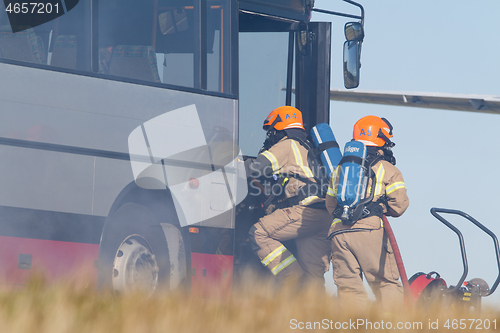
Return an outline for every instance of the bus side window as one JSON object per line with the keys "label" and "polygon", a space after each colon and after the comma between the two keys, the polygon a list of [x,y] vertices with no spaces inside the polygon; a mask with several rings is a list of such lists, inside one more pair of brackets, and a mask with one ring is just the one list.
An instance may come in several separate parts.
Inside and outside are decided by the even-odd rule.
{"label": "bus side window", "polygon": [[59,35],[55,40],[54,44],[51,58],[50,65],[53,66],[71,69],[77,69],[77,37],[74,35]]}
{"label": "bus side window", "polygon": [[[205,11],[198,8],[199,4],[193,1],[164,0],[159,2],[154,14],[155,29],[153,33],[153,44],[157,53],[163,55],[161,65],[159,64],[160,75],[163,83],[181,86],[191,87],[202,90],[221,92],[229,92],[229,76],[230,70],[229,51],[230,47],[229,40],[229,21],[230,9],[229,2],[225,0],[207,0]],[[206,14],[203,27],[199,27],[197,18],[200,11]],[[201,46],[199,40],[204,40]],[[200,30],[203,35],[199,36]]]}
{"label": "bus side window", "polygon": [[[223,58],[224,50],[224,41],[228,36],[229,27],[225,27],[224,24],[223,15],[225,6],[223,1],[209,1],[207,11],[207,26],[206,30],[207,46],[207,90],[219,92],[228,92],[228,82],[224,83],[224,79],[223,75],[225,66],[227,72],[229,63],[228,58]],[[227,39],[225,43],[229,43]]]}
{"label": "bus side window", "polygon": [[[90,71],[91,55],[91,28],[90,30],[91,20],[90,16],[91,8],[91,0],[80,0],[74,8],[65,14],[52,21],[40,26],[40,28],[46,31],[47,39],[50,40],[50,58],[49,65],[55,67],[83,71]],[[50,31],[47,26],[49,23],[53,25]]]}
{"label": "bus side window", "polygon": [[109,68],[109,74],[124,77],[145,81],[156,82],[160,82],[157,66],[157,60],[155,51],[151,46],[137,45],[117,45],[113,50]]}
{"label": "bus side window", "polygon": [[198,6],[192,1],[183,2],[179,1],[160,1],[153,15],[153,19],[156,23],[153,32],[153,42],[157,53],[161,55],[161,64],[159,63],[160,76],[163,83],[174,85],[194,88],[195,84],[194,73],[194,50],[196,38],[195,24],[194,23]]}
{"label": "bus side window", "polygon": [[[5,12],[3,4],[0,3],[0,58],[23,62],[25,67],[31,64],[36,64],[82,71],[90,71],[91,59],[91,0],[79,0],[77,5],[64,15],[34,27],[20,26],[10,22]],[[19,31],[13,34],[12,30]]]}
{"label": "bus side window", "polygon": [[[193,88],[197,90],[229,93],[231,69],[230,64],[231,53],[230,40],[230,0],[210,0],[201,3],[208,7],[200,8],[200,2],[192,0],[110,0],[98,2],[98,20],[99,74],[130,78],[136,80]],[[205,16],[200,20],[200,15]]]}
{"label": "bus side window", "polygon": [[40,64],[46,64],[45,49],[41,38],[35,34],[35,32],[32,28],[16,33],[12,33],[10,26],[0,26],[0,49],[3,58],[8,59]]}

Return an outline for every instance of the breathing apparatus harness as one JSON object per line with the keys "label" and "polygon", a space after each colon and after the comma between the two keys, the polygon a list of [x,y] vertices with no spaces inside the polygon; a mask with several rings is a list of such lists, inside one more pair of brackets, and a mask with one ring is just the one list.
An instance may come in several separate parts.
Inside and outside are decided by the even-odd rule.
{"label": "breathing apparatus harness", "polygon": [[[313,193],[319,197],[325,197],[328,185],[329,184],[324,184],[317,177],[313,177],[315,181],[297,174],[291,175],[273,175],[274,184],[278,184],[284,189],[287,185],[291,177],[295,178],[306,184],[300,188],[295,196],[287,198],[277,198],[277,196],[272,193],[264,203],[264,207],[265,209],[273,203],[276,209],[280,209],[290,207],[298,204]],[[304,130],[296,129],[275,130],[274,126],[279,120],[278,116],[267,132],[266,138],[260,151],[259,154],[269,149],[285,137],[298,142],[308,151],[308,162],[311,163],[309,156],[313,149],[312,145],[307,139],[307,135]],[[325,208],[324,202],[318,202],[320,203],[308,205],[312,208]]]}
{"label": "breathing apparatus harness", "polygon": [[[338,205],[334,212],[334,217],[342,220],[342,224],[350,226],[354,225],[358,220],[372,216],[378,216],[381,218],[383,214],[383,208],[378,204],[383,203],[383,196],[376,201],[373,201],[376,183],[376,176],[372,168],[376,164],[383,159],[383,155],[379,155],[377,151],[367,149],[367,155],[365,159],[355,156],[344,156],[340,162],[339,165],[350,162],[356,163],[362,166],[367,172],[366,181],[371,178],[371,189],[369,192],[369,196],[361,200],[352,208],[347,209],[344,207]],[[365,190],[365,186],[360,187],[357,191],[361,191]],[[360,193],[362,199],[364,197],[364,193]]]}
{"label": "breathing apparatus harness", "polygon": [[[369,197],[359,203],[354,211],[353,216],[350,220],[355,222],[350,222],[349,219],[343,219],[342,216],[343,212],[342,207],[337,207],[333,212],[334,217],[342,220],[342,224],[348,226],[353,226],[359,220],[372,216],[377,216],[382,219],[384,214],[382,205],[388,208],[387,198],[385,194],[379,197],[376,201],[371,201],[373,200],[376,181],[376,177],[372,169],[379,161],[384,160],[394,165],[396,164],[396,160],[391,149],[396,145],[387,138],[387,142],[383,147],[373,146],[368,146],[365,161],[368,166],[368,177],[372,179],[372,185]],[[348,229],[342,229],[332,232],[328,237],[329,241],[336,235],[348,232],[366,231],[366,228],[352,228]],[[378,153],[381,150],[383,154]],[[343,161],[340,161],[339,166]]]}

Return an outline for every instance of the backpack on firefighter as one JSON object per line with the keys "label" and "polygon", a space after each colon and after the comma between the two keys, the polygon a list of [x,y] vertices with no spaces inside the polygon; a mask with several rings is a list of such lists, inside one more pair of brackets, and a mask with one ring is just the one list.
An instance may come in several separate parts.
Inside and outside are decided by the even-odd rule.
{"label": "backpack on firefighter", "polygon": [[[308,152],[307,157],[309,167],[314,177],[314,182],[308,179],[301,178],[300,180],[307,184],[308,189],[307,193],[302,196],[316,195],[320,198],[325,198],[327,193],[330,179],[335,169],[342,158],[342,154],[331,128],[327,123],[320,123],[312,128],[308,139],[305,141],[298,138],[291,138],[298,141],[302,146],[306,148]],[[310,189],[315,187],[315,191]]]}
{"label": "backpack on firefighter", "polygon": [[[361,219],[374,215],[382,217],[383,213],[378,201],[373,203],[376,181],[376,177],[372,167],[382,159],[382,156],[378,156],[371,161],[367,161],[367,148],[363,142],[357,141],[350,141],[345,145],[344,156],[340,162],[336,177],[339,179],[337,187],[336,195],[338,206],[334,213],[334,217],[340,218],[344,225],[352,225]],[[368,190],[368,185],[371,178],[371,188]]]}
{"label": "backpack on firefighter", "polygon": [[320,123],[313,127],[310,132],[311,140],[315,148],[309,151],[308,156],[308,160],[311,159],[313,168],[319,168],[311,170],[315,176],[322,181],[327,181],[327,186],[335,169],[341,160],[342,158],[342,153],[331,128],[327,123]]}

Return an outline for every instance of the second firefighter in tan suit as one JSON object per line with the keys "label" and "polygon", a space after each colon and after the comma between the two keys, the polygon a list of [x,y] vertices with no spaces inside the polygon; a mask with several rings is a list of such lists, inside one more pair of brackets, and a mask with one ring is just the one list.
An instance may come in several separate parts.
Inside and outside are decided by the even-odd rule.
{"label": "second firefighter in tan suit", "polygon": [[[334,218],[330,231],[334,236],[331,243],[332,253],[333,274],[339,298],[344,302],[351,302],[358,307],[365,307],[367,300],[367,294],[363,284],[363,274],[377,299],[384,308],[397,307],[403,305],[403,288],[399,281],[399,273],[391,246],[383,227],[382,214],[394,217],[399,217],[404,213],[409,204],[404,181],[401,172],[394,166],[395,162],[391,149],[395,145],[389,140],[392,136],[392,127],[386,119],[373,116],[368,116],[361,119],[355,124],[353,136],[354,140],[363,142],[368,148],[367,163],[382,155],[381,160],[371,167],[376,177],[373,202],[379,202],[379,207],[375,206],[372,211],[377,213],[361,219],[352,226],[344,225],[339,217],[339,210],[337,204],[337,190],[339,168],[333,173],[326,199],[326,207]],[[351,229],[362,229],[362,231],[349,232]],[[371,180],[367,188],[371,190]]]}
{"label": "second firefighter in tan suit", "polygon": [[[302,115],[298,109],[289,106],[285,106],[273,110],[264,123],[264,129],[268,131],[268,136],[261,152],[255,160],[247,162],[247,175],[254,178],[275,176],[279,183],[274,186],[273,193],[280,189],[275,186],[285,185],[282,189],[284,193],[277,202],[273,202],[277,209],[270,214],[260,219],[250,230],[249,236],[252,247],[263,263],[279,280],[296,282],[303,279],[323,289],[324,275],[329,266],[330,248],[330,243],[327,239],[328,231],[332,220],[324,205],[324,199],[318,198],[318,188],[315,183],[314,177],[307,161],[308,150],[303,146],[307,136],[302,123]],[[296,241],[298,257],[294,256],[281,242],[294,239]]]}

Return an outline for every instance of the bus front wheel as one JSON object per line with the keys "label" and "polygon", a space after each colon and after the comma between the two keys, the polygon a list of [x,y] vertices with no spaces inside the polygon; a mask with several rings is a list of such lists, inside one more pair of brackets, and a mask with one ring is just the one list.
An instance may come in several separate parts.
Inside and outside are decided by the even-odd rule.
{"label": "bus front wheel", "polygon": [[137,289],[152,293],[157,289],[159,281],[159,268],[156,256],[152,251],[151,247],[143,236],[137,235],[131,235],[125,239],[121,245],[120,245],[113,261],[112,284],[114,291],[124,291]]}
{"label": "bus front wheel", "polygon": [[97,284],[100,289],[110,289],[116,293],[139,290],[151,295],[169,283],[170,270],[169,253],[166,239],[161,227],[153,213],[147,208],[139,204],[127,203],[118,209],[112,216],[107,218],[101,241],[98,262]]}

